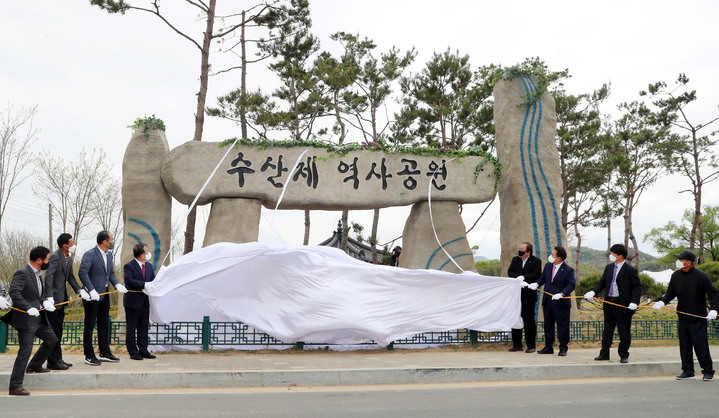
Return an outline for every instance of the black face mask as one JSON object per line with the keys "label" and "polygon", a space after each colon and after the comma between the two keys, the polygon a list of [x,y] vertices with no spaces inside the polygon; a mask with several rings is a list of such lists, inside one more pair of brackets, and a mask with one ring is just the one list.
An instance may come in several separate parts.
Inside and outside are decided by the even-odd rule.
{"label": "black face mask", "polygon": [[109,250],[113,250],[114,248],[114,241],[110,243],[108,249]]}
{"label": "black face mask", "polygon": [[527,253],[524,251],[519,250],[518,253],[519,256],[521,257],[525,255]]}
{"label": "black face mask", "polygon": [[42,263],[41,268],[41,270],[47,270],[49,267],[49,263]]}

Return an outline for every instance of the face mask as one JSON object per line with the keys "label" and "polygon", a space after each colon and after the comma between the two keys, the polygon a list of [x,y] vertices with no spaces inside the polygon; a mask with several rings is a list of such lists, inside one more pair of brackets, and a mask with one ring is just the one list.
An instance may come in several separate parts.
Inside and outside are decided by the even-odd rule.
{"label": "face mask", "polygon": [[42,263],[41,268],[41,270],[47,270],[49,267],[49,263]]}
{"label": "face mask", "polygon": [[70,252],[75,252],[76,248],[76,245],[74,245],[68,248],[69,253]]}
{"label": "face mask", "polygon": [[555,257],[554,257],[551,255],[549,255],[547,259],[550,264],[554,264],[555,260],[556,261]]}
{"label": "face mask", "polygon": [[614,257],[614,254],[610,254],[609,257],[610,262],[614,263],[616,260],[617,259],[615,255]]}
{"label": "face mask", "polygon": [[147,252],[145,255],[146,261],[150,261],[152,258],[152,254],[151,252]]}
{"label": "face mask", "polygon": [[523,251],[519,250],[518,252],[518,256],[523,257],[526,253],[527,252]]}
{"label": "face mask", "polygon": [[109,250],[113,250],[114,248],[114,241],[110,243],[108,249]]}
{"label": "face mask", "polygon": [[676,263],[676,268],[680,269],[684,268],[684,264],[681,260],[677,260]]}

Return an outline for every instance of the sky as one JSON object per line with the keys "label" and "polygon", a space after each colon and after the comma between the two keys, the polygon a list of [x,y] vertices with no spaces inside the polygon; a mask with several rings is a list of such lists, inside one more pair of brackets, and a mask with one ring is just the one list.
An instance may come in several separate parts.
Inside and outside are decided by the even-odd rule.
{"label": "sky", "polygon": [[[560,1],[365,1],[310,0],[313,32],[321,40],[323,49],[337,50],[329,35],[342,30],[373,39],[379,52],[394,46],[403,51],[413,47],[419,52],[410,72],[418,73],[433,53],[452,49],[468,55],[473,68],[492,63],[511,65],[537,55],[553,70],[569,69],[572,78],[564,82],[570,94],[588,93],[606,83],[611,83],[612,94],[601,110],[615,115],[618,103],[639,99],[638,92],[657,80],[673,83],[679,73],[686,73],[699,98],[687,110],[691,119],[701,123],[718,116],[719,85],[716,81],[719,46],[715,28],[719,3],[708,0],[687,1],[610,1],[598,2]],[[132,133],[128,126],[138,117],[155,115],[165,121],[170,149],[192,139],[199,71],[199,50],[155,18],[139,12],[113,16],[83,1],[36,0],[32,1],[4,1],[0,10],[0,109],[39,106],[34,126],[40,130],[34,154],[47,150],[70,161],[83,149],[104,149],[113,168],[111,175],[120,176],[123,153]],[[634,232],[641,241],[648,231],[678,218],[693,205],[691,194],[678,192],[687,188],[687,180],[675,175],[663,177],[641,197],[634,216]],[[47,203],[32,194],[30,185],[38,180],[33,174],[12,196],[2,227],[21,229],[47,237]],[[499,206],[496,202],[468,235],[470,246],[478,245],[477,254],[490,258],[499,258]],[[303,212],[283,211],[276,215],[277,244],[302,244]],[[381,210],[378,242],[390,242],[400,236],[410,207],[396,207]],[[178,0],[161,2],[172,20],[199,39],[204,26],[194,11]],[[340,212],[313,211],[310,244],[316,244],[330,236],[340,218]],[[238,126],[229,121],[206,117],[203,141],[218,141],[240,135]],[[239,72],[211,77],[207,98],[209,106],[215,106],[217,97],[239,86]],[[248,69],[249,87],[271,90],[277,83],[264,64],[256,64]],[[598,249],[606,248],[606,230],[587,228],[582,230],[583,245]],[[486,204],[465,205],[462,217],[468,228],[474,223]],[[219,0],[221,11],[236,11],[253,6],[255,2]],[[371,228],[372,211],[351,211],[350,220]],[[238,64],[234,57],[213,52],[215,69]],[[270,242],[269,212],[264,210],[260,228],[260,241]],[[716,183],[704,189],[704,204],[719,205]],[[623,239],[623,221],[613,220],[612,242]],[[91,247],[94,232],[78,240],[79,250]],[[209,205],[198,210],[198,225],[206,223]],[[181,218],[187,208],[174,204],[173,218]],[[648,243],[641,242],[640,250],[656,253]],[[198,246],[204,231],[201,225],[198,231]]]}

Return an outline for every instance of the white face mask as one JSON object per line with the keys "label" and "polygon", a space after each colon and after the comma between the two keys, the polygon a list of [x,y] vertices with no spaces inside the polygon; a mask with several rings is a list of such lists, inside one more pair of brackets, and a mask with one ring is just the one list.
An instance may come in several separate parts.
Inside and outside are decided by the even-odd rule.
{"label": "white face mask", "polygon": [[69,246],[68,251],[72,253],[73,251],[74,253],[76,249],[76,245],[74,245],[70,247]]}
{"label": "white face mask", "polygon": [[681,260],[677,260],[676,263],[676,267],[677,269],[681,269],[684,268],[684,264]]}
{"label": "white face mask", "polygon": [[613,255],[615,254],[610,254],[609,257],[609,261],[613,263],[616,262],[617,257]]}
{"label": "white face mask", "polygon": [[146,261],[150,261],[152,258],[152,254],[151,252],[147,252],[145,255]]}
{"label": "white face mask", "polygon": [[555,260],[556,261],[555,257],[554,257],[551,255],[549,255],[547,260],[550,264],[554,264]]}

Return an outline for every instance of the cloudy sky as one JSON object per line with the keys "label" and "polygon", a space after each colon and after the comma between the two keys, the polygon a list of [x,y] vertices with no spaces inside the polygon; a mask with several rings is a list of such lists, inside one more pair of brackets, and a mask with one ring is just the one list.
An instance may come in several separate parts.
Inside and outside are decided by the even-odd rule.
{"label": "cloudy sky", "polygon": [[[588,92],[610,81],[613,93],[602,110],[615,113],[617,103],[638,99],[637,93],[649,83],[662,80],[673,83],[679,73],[687,73],[700,99],[687,110],[691,118],[700,123],[718,115],[719,87],[716,78],[719,43],[715,29],[719,3],[708,0],[684,1],[610,1],[598,2],[562,1],[366,1],[310,0],[314,31],[326,49],[335,48],[328,36],[340,30],[372,38],[381,52],[394,45],[403,51],[415,46],[419,54],[411,71],[417,72],[433,53],[450,48],[468,54],[473,67],[493,63],[511,65],[539,55],[553,70],[568,68],[573,77],[565,83],[570,94]],[[40,130],[34,153],[48,150],[70,161],[82,149],[103,148],[118,177],[125,147],[132,133],[127,127],[137,117],[155,114],[165,121],[171,149],[192,138],[199,69],[199,51],[155,18],[144,14],[110,15],[82,0],[4,1],[0,10],[0,105],[18,108],[39,105],[35,124]],[[644,194],[634,215],[635,232],[640,239],[651,229],[678,217],[693,204],[688,193],[678,194],[687,181],[668,175]],[[47,235],[47,204],[30,192],[33,177],[13,197],[3,226],[27,230],[42,236]],[[499,257],[499,216],[495,205],[468,236],[471,245],[480,245],[478,253],[490,258]],[[288,211],[277,215],[278,243],[301,244],[303,213]],[[382,211],[378,238],[381,244],[400,236],[409,208],[390,208]],[[173,20],[200,39],[203,26],[193,11],[177,0],[162,3]],[[313,212],[311,243],[316,244],[330,235],[340,217],[338,212]],[[204,141],[216,141],[240,135],[233,122],[206,118]],[[216,97],[239,86],[238,72],[211,78],[207,105],[214,106]],[[276,82],[262,63],[249,69],[249,85],[270,91]],[[584,229],[584,245],[600,249],[607,243],[605,230]],[[466,225],[472,225],[485,205],[470,205],[463,214]],[[224,10],[239,11],[255,2],[218,0]],[[372,213],[355,211],[350,217],[370,230]],[[705,189],[704,203],[719,205],[717,185]],[[269,212],[264,215],[260,240],[269,241]],[[216,57],[215,69],[235,63],[230,56]],[[618,218],[612,232],[615,241],[621,240],[622,224]],[[200,209],[198,224],[206,222],[209,206]],[[175,205],[174,216],[185,213],[183,207]]]}

